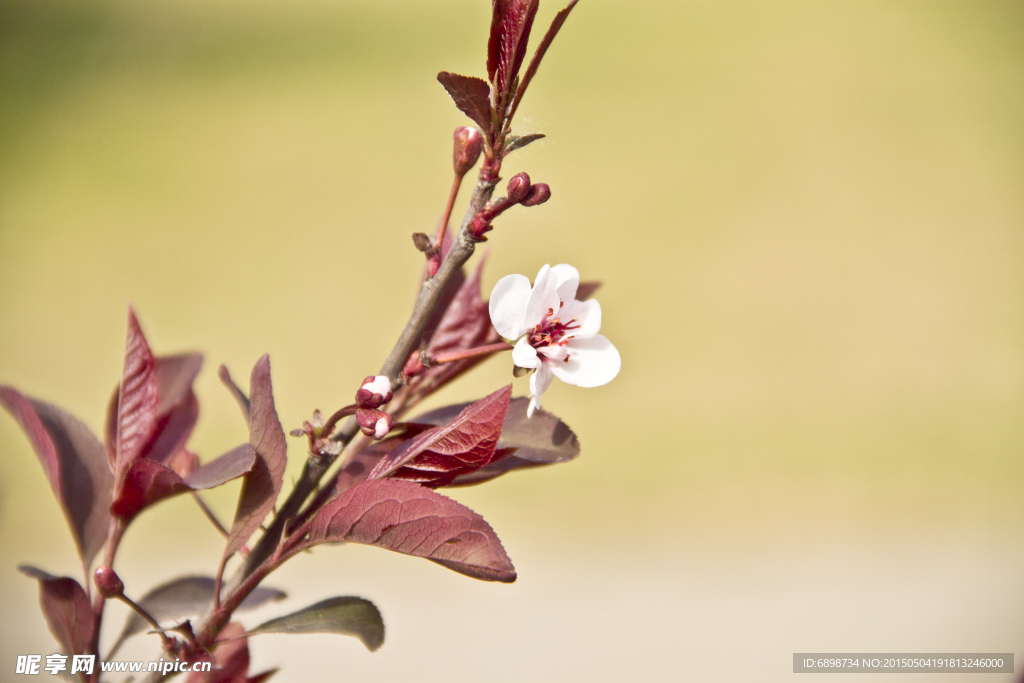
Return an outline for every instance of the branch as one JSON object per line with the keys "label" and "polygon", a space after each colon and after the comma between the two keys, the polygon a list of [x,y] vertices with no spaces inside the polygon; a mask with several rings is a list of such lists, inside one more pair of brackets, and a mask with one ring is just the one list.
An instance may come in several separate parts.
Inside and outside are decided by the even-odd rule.
{"label": "branch", "polygon": [[[410,354],[417,349],[427,323],[441,299],[443,293],[453,277],[471,257],[475,249],[475,241],[468,232],[468,226],[490,198],[498,179],[492,168],[492,173],[481,173],[458,234],[435,277],[424,279],[411,315],[399,338],[378,374],[387,376],[394,385]],[[274,551],[288,520],[297,516],[303,504],[315,490],[324,474],[338,456],[327,455],[312,455],[305,464],[301,476],[273,522],[230,583],[236,585],[254,572]],[[355,417],[349,417],[342,425],[334,439],[347,446],[360,430]]]}

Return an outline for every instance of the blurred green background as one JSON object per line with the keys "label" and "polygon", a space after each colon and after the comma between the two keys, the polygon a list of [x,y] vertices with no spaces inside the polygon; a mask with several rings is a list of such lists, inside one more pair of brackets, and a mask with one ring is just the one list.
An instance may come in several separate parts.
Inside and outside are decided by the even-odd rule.
{"label": "blurred green background", "polygon": [[[603,279],[604,332],[623,353],[622,374],[608,386],[588,391],[556,383],[544,401],[580,434],[584,456],[572,465],[528,472],[451,494],[485,515],[501,536],[521,575],[514,586],[477,583],[418,560],[365,548],[326,548],[298,559],[267,581],[290,591],[295,609],[329,595],[360,594],[377,602],[388,624],[388,641],[376,655],[340,637],[263,636],[253,642],[255,667],[281,665],[285,681],[701,681],[790,680],[793,651],[1015,652],[1024,658],[1024,5],[1019,2],[582,1],[554,45],[520,112],[519,130],[550,136],[507,161],[504,176],[525,170],[554,189],[547,205],[505,214],[492,234],[484,288],[509,272],[533,276],[543,263],[572,262],[586,279]],[[204,410],[191,445],[209,458],[245,439],[244,425],[213,371],[223,361],[241,378],[264,351],[271,354],[279,411],[285,427],[348,402],[359,380],[379,368],[410,308],[422,260],[408,236],[436,225],[450,181],[450,130],[465,123],[433,76],[442,69],[481,75],[490,9],[485,0],[148,0],[0,0],[0,381],[70,409],[97,430],[119,371],[126,305],[132,302],[157,353],[196,349],[208,355],[197,389]],[[69,535],[26,440],[8,417],[0,417],[0,667],[13,672],[14,655],[57,650],[37,611],[35,586],[13,569],[21,561],[79,576]],[[212,572],[221,542],[190,501],[181,497],[147,513],[127,534],[118,567],[134,596],[177,574]],[[469,400],[510,380],[507,357],[450,386],[434,403]],[[236,485],[208,497],[224,519],[233,513]],[[140,637],[121,656],[155,659],[154,644]],[[542,31],[560,5],[546,0],[537,19]],[[298,473],[304,450],[293,440],[289,478]]]}

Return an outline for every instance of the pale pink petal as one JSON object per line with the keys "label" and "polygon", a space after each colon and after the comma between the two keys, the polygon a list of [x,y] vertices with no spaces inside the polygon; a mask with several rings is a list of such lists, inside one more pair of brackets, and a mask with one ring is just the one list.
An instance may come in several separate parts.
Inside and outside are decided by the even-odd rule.
{"label": "pale pink petal", "polygon": [[619,372],[621,365],[620,355],[615,347],[602,334],[589,339],[574,339],[568,344],[569,358],[568,362],[546,363],[544,367],[550,367],[555,376],[567,383],[586,388],[601,386],[611,381]]}
{"label": "pale pink petal", "polygon": [[554,344],[547,346],[541,347],[537,349],[537,353],[542,354],[552,361],[561,361],[566,357],[567,353],[566,347],[560,344]]}
{"label": "pale pink petal", "polygon": [[531,400],[529,404],[527,414],[528,418],[532,416],[533,412],[540,407],[540,401],[541,397],[546,391],[553,380],[553,376],[547,364],[542,364],[530,378]]}
{"label": "pale pink petal", "polygon": [[384,376],[375,376],[373,380],[364,384],[361,388],[382,396],[386,396],[386,394],[392,390],[392,386],[388,377]]}
{"label": "pale pink petal", "polygon": [[556,292],[554,279],[551,275],[551,269],[549,265],[545,265],[540,271],[534,283],[527,308],[524,323],[525,327],[532,327],[540,323],[548,311],[558,312],[560,301]]}
{"label": "pale pink petal", "polygon": [[595,300],[591,299],[586,301],[572,301],[563,307],[559,317],[563,323],[568,324],[572,319],[576,318],[580,327],[568,333],[578,339],[585,339],[593,337],[600,331],[602,314],[600,304]]}
{"label": "pale pink petal", "polygon": [[496,284],[492,291],[489,303],[489,313],[493,326],[502,337],[513,340],[522,336],[528,329],[524,321],[527,305],[530,299],[531,291],[530,281],[525,276],[516,274],[501,278]]}
{"label": "pale pink petal", "polygon": [[555,288],[561,302],[567,304],[575,299],[575,295],[580,281],[578,270],[573,266],[566,264],[559,264],[551,268],[551,276],[554,282]]}
{"label": "pale pink petal", "polygon": [[538,357],[537,352],[529,343],[527,337],[522,337],[514,347],[512,353],[513,362],[516,366],[524,368],[536,368],[541,365],[541,361]]}

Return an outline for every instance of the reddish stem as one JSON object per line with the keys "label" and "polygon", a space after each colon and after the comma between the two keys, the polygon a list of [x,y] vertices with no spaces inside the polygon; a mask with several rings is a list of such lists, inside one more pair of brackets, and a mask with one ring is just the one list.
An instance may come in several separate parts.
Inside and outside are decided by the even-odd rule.
{"label": "reddish stem", "polygon": [[490,354],[503,351],[511,350],[514,347],[504,342],[492,344],[466,350],[433,356],[430,360],[431,364],[442,364]]}
{"label": "reddish stem", "polygon": [[443,249],[443,242],[452,211],[463,180],[464,175],[456,174],[454,178],[443,217],[434,241],[435,245],[438,249]]}

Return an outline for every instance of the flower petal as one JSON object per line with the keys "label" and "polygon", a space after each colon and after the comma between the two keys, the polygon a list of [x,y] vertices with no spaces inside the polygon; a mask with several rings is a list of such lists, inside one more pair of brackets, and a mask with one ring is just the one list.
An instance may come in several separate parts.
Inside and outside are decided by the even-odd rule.
{"label": "flower petal", "polygon": [[551,276],[554,280],[555,288],[561,302],[567,304],[575,299],[576,292],[580,281],[578,270],[573,266],[566,264],[559,264],[551,268]]}
{"label": "flower petal", "polygon": [[531,287],[528,278],[522,275],[515,274],[501,278],[493,288],[488,306],[492,324],[500,335],[507,339],[518,339],[528,330],[524,320],[527,307],[531,294]]}
{"label": "flower petal", "polygon": [[563,361],[568,352],[566,346],[559,344],[551,344],[553,345],[544,346],[537,349],[537,353],[542,354],[552,361]]}
{"label": "flower petal", "polygon": [[524,324],[528,329],[540,323],[549,310],[558,311],[560,302],[555,287],[554,279],[551,275],[551,269],[549,265],[545,265],[540,271],[534,284],[526,310]]}
{"label": "flower petal", "polygon": [[621,365],[621,358],[616,348],[602,334],[589,339],[572,339],[568,345],[569,361],[545,364],[558,378],[567,383],[586,388],[601,386],[611,381],[619,372]]}
{"label": "flower petal", "polygon": [[528,407],[527,414],[527,418],[531,417],[534,411],[540,407],[540,399],[552,382],[553,376],[548,364],[541,364],[535,373],[530,377],[531,400]]}
{"label": "flower petal", "polygon": [[586,301],[571,301],[564,306],[559,316],[563,323],[568,323],[574,318],[578,319],[579,328],[568,333],[577,339],[587,339],[593,337],[600,331],[602,314],[600,305],[597,300],[590,299]]}
{"label": "flower petal", "polygon": [[522,337],[512,350],[512,357],[515,365],[522,368],[536,368],[541,365],[541,361],[538,357],[537,352],[529,343],[527,337]]}

